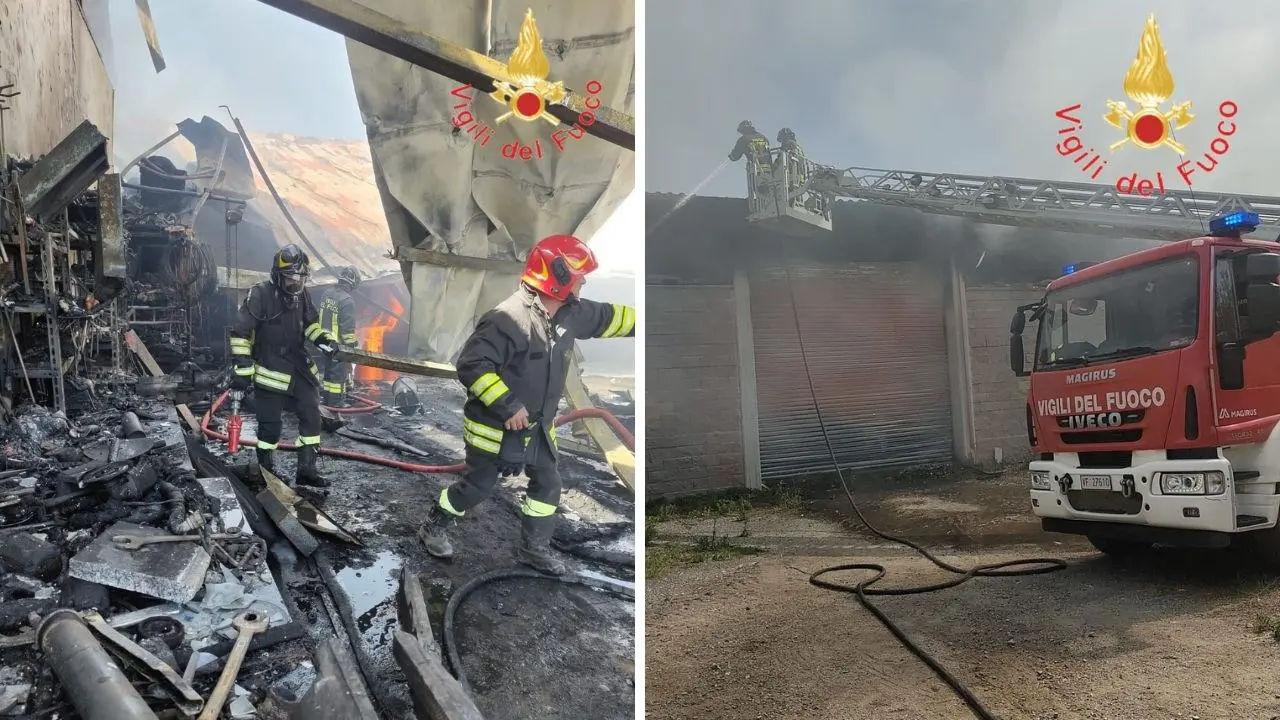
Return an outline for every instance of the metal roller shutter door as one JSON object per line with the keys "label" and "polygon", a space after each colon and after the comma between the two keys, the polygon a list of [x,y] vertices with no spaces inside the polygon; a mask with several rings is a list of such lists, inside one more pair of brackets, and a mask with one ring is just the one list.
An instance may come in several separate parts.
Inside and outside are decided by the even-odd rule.
{"label": "metal roller shutter door", "polygon": [[822,268],[790,268],[769,270],[755,274],[750,282],[757,372],[762,478],[779,477],[831,470],[831,463],[805,373],[791,300],[794,296],[819,406],[841,467],[856,469],[951,460],[953,452],[948,365],[941,271],[911,262]]}

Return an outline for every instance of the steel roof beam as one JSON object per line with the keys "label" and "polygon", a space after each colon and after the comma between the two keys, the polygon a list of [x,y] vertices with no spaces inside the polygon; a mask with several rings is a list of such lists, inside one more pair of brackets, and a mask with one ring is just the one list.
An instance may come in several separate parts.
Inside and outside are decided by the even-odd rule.
{"label": "steel roof beam", "polygon": [[[495,91],[494,80],[510,81],[506,64],[465,47],[417,30],[397,20],[351,0],[258,0],[263,3],[383,52],[487,93]],[[582,128],[584,132],[631,151],[635,149],[635,121],[631,115],[603,106],[590,111],[595,117],[595,122]],[[547,105],[547,112],[572,127],[581,113],[588,110],[584,103],[585,95],[571,90],[562,102]]]}

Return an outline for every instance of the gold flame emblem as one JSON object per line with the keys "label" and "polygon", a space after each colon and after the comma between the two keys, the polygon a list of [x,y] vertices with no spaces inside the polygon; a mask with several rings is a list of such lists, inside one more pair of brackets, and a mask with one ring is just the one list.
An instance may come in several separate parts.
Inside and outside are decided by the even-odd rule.
{"label": "gold flame emblem", "polygon": [[496,101],[508,107],[508,111],[495,120],[499,125],[513,116],[528,123],[541,118],[553,125],[559,125],[559,120],[545,110],[548,104],[562,101],[568,95],[562,82],[550,82],[546,79],[550,71],[549,59],[543,49],[533,12],[529,9],[521,25],[517,44],[506,64],[508,80],[494,80],[495,90],[489,95]]}
{"label": "gold flame emblem", "polygon": [[1131,112],[1123,101],[1107,101],[1108,113],[1102,117],[1111,125],[1126,132],[1126,136],[1109,147],[1112,152],[1131,142],[1142,149],[1152,149],[1167,145],[1181,156],[1187,149],[1173,138],[1173,131],[1187,126],[1196,118],[1191,112],[1191,101],[1175,104],[1165,112],[1160,107],[1173,95],[1175,83],[1167,64],[1166,54],[1153,13],[1147,20],[1135,59],[1126,73],[1123,86],[1126,95],[1139,106],[1136,111]]}

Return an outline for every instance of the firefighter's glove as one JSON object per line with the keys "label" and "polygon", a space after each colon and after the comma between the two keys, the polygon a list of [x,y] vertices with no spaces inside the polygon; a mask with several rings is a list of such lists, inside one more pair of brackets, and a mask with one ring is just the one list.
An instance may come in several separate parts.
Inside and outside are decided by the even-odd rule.
{"label": "firefighter's glove", "polygon": [[322,340],[316,343],[317,348],[323,353],[328,360],[332,360],[337,350],[337,344],[326,340]]}
{"label": "firefighter's glove", "polygon": [[513,431],[509,430],[503,433],[503,438],[496,463],[501,477],[513,477],[522,473],[527,459],[527,446],[533,429],[527,428],[525,430]]}
{"label": "firefighter's glove", "polygon": [[229,388],[234,391],[242,392],[246,392],[252,389],[253,385],[253,377],[240,375],[233,373],[229,383]]}

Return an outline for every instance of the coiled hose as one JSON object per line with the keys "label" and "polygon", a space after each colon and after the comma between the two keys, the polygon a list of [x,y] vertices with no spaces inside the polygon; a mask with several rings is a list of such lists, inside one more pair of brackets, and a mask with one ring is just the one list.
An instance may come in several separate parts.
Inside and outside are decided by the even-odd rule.
{"label": "coiled hose", "polygon": [[[405,462],[382,456],[329,448],[322,446],[318,451],[324,455],[374,464],[410,472],[427,473],[445,473],[460,474],[466,470],[465,463],[449,465],[424,465]],[[557,427],[583,418],[597,418],[606,422],[618,435],[628,449],[634,452],[634,436],[611,412],[598,408],[583,408],[558,416],[553,423]],[[228,436],[209,427],[212,417],[229,395],[230,390],[221,392],[201,419],[201,429],[206,437],[226,442]],[[246,446],[256,446],[257,440],[252,437],[242,437],[240,443]],[[296,451],[298,446],[288,443],[279,443],[278,450]],[[361,412],[372,412],[372,408]]]}
{"label": "coiled hose", "polygon": [[[788,269],[787,279],[800,353],[816,416],[827,450],[844,493],[856,517],[873,534],[882,539],[909,547],[936,566],[957,576],[951,580],[922,586],[897,588],[875,588],[871,587],[887,575],[887,567],[877,563],[848,563],[820,569],[809,576],[809,582],[819,588],[854,594],[862,606],[876,618],[900,643],[924,663],[961,698],[979,720],[998,720],[997,716],[980,701],[977,696],[935,658],[916,643],[880,609],[871,602],[870,596],[898,596],[929,593],[958,586],[975,577],[1009,577],[1044,574],[1065,569],[1068,563],[1058,558],[1032,558],[980,565],[965,569],[942,560],[916,542],[888,534],[875,527],[863,514],[845,477],[823,418],[805,348],[791,275]],[[871,571],[872,575],[851,585],[822,579],[823,575],[850,570]]]}
{"label": "coiled hose", "polygon": [[[465,691],[473,695],[463,667],[454,630],[455,618],[458,609],[473,592],[483,585],[506,579],[529,579],[549,581],[578,585],[599,590],[603,588],[575,575],[552,576],[531,569],[515,568],[507,568],[490,571],[472,579],[456,590],[451,596],[446,606],[442,626],[442,638],[444,649],[455,676]],[[634,598],[624,597],[628,601],[634,602]]]}

